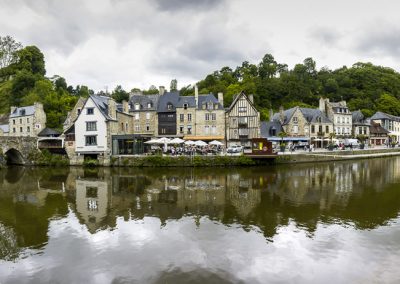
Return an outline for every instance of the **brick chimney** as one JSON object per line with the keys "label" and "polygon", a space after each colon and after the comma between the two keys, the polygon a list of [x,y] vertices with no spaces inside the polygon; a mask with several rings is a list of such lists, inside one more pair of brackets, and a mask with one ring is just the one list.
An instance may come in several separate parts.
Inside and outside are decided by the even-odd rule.
{"label": "brick chimney", "polygon": [[128,114],[129,112],[129,103],[125,100],[123,100],[122,103],[122,107],[123,113],[124,113]]}
{"label": "brick chimney", "polygon": [[165,92],[165,87],[163,86],[159,86],[159,95],[163,95]]}
{"label": "brick chimney", "polygon": [[324,113],[326,112],[326,102],[324,101],[326,101],[322,96],[319,100],[319,110]]}
{"label": "brick chimney", "polygon": [[220,92],[218,94],[218,100],[221,105],[224,106],[224,103],[223,94],[224,93]]}

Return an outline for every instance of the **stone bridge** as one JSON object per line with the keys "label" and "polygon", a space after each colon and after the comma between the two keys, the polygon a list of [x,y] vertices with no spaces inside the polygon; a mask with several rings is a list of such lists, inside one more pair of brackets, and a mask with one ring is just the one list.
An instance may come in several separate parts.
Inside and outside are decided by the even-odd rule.
{"label": "stone bridge", "polygon": [[33,152],[37,150],[38,138],[34,137],[18,137],[0,136],[0,149],[1,149],[0,153],[2,153],[3,159],[5,158],[7,163],[12,164],[22,165],[29,164],[28,155]]}

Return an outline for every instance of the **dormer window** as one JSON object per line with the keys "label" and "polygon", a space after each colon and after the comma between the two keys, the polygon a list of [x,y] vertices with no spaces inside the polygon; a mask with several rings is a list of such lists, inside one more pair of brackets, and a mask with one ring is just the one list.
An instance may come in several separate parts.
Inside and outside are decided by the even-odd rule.
{"label": "dormer window", "polygon": [[297,117],[293,117],[293,123],[298,123],[298,118]]}
{"label": "dormer window", "polygon": [[21,109],[20,111],[20,115],[23,116],[27,113],[26,112],[25,109]]}
{"label": "dormer window", "polygon": [[134,108],[134,110],[140,110],[140,104],[139,103],[135,103]]}
{"label": "dormer window", "polygon": [[321,117],[317,117],[317,122],[319,123],[323,122],[322,121]]}
{"label": "dormer window", "polygon": [[184,105],[183,103],[183,108],[186,110],[188,108],[188,104],[186,102]]}
{"label": "dormer window", "polygon": [[170,103],[167,104],[167,109],[170,110],[174,109],[173,108],[173,105]]}
{"label": "dormer window", "polygon": [[211,110],[213,109],[213,105],[210,101],[208,104],[208,109]]}
{"label": "dormer window", "polygon": [[150,101],[147,105],[147,109],[148,107],[149,109],[152,108],[152,103]]}

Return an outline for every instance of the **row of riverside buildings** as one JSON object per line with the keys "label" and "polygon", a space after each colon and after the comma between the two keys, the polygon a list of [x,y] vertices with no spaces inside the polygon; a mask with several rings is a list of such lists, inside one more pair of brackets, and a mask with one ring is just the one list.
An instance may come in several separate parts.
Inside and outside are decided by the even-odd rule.
{"label": "row of riverside buildings", "polygon": [[296,107],[285,110],[281,107],[277,113],[270,112],[270,121],[260,121],[260,114],[255,106],[253,95],[247,95],[243,92],[235,96],[230,106],[225,109],[222,93],[215,94],[199,94],[196,86],[194,96],[183,96],[177,91],[168,92],[161,86],[158,94],[146,95],[139,92],[131,93],[128,100],[118,104],[109,96],[92,95],[88,98],[80,98],[65,120],[62,134],[46,127],[46,115],[41,104],[36,103],[32,106],[20,107],[12,107],[9,115],[0,117],[0,136],[26,136],[39,137],[43,145],[56,146],[64,148],[72,162],[78,163],[87,156],[108,160],[111,156],[143,154],[149,146],[144,143],[154,137],[180,138],[187,140],[220,141],[227,147],[237,144],[250,147],[252,138],[264,138],[277,142],[281,141],[280,132],[286,132],[285,140],[294,143],[303,142],[313,144],[318,147],[326,146],[332,137],[331,132],[337,138],[356,138],[362,135],[367,136],[369,144],[378,145],[400,142],[400,117],[378,112],[368,119],[359,111],[350,112],[345,101],[331,102],[324,98],[319,99],[319,108],[308,108]]}

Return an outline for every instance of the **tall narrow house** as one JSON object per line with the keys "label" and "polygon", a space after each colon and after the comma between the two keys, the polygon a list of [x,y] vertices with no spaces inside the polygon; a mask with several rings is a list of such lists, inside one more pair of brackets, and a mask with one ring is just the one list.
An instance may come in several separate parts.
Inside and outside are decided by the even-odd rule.
{"label": "tall narrow house", "polygon": [[160,95],[158,94],[148,95],[144,95],[140,92],[130,95],[129,104],[129,112],[133,117],[133,124],[134,126],[133,133],[136,134],[151,136],[156,136],[158,131],[158,125],[157,108]]}
{"label": "tall narrow house", "polygon": [[243,91],[234,98],[234,99],[230,107],[226,111],[226,134],[227,146],[236,144],[240,144],[244,146],[251,146],[251,138],[260,138],[260,114],[257,110],[254,104],[254,100],[252,95],[247,96]]}
{"label": "tall narrow house", "polygon": [[157,112],[158,116],[158,136],[167,136],[171,137],[177,135],[177,126],[176,109],[179,99],[179,92],[177,91],[169,92],[165,92],[160,90],[160,96],[158,104]]}

